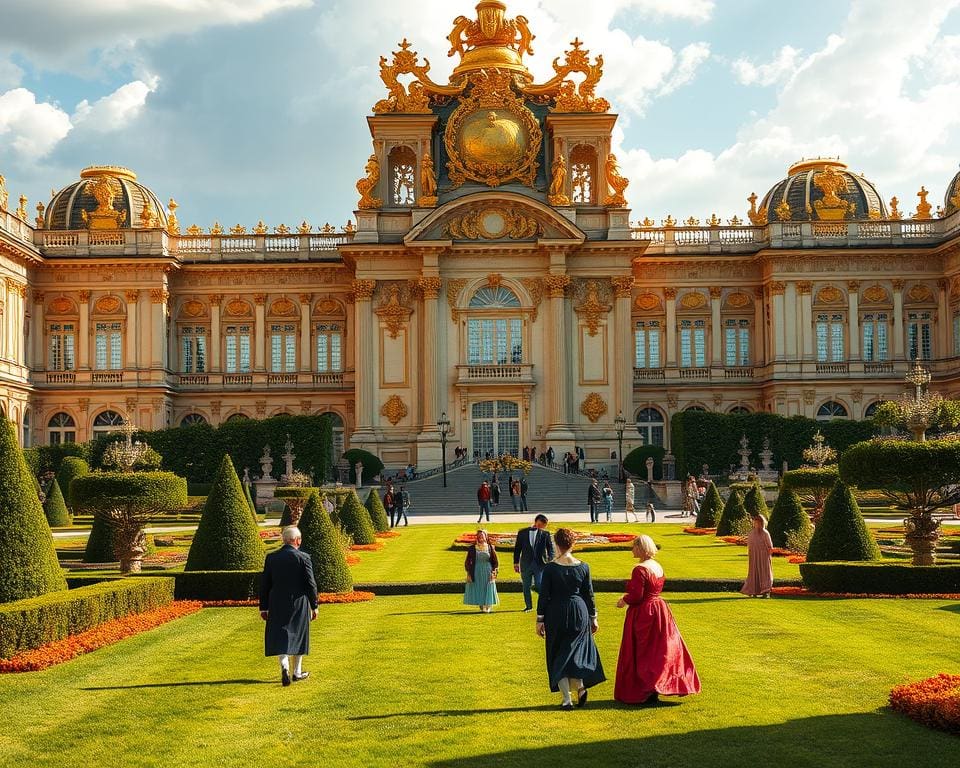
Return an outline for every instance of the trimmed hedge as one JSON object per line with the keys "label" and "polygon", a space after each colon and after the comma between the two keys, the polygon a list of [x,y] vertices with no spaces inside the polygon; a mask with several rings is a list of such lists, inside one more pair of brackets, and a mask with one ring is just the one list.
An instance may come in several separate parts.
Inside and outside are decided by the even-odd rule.
{"label": "trimmed hedge", "polygon": [[265,549],[238,476],[229,455],[224,455],[218,472],[208,497],[188,554],[184,571],[241,570],[263,569]]}
{"label": "trimmed hedge", "polygon": [[74,479],[90,474],[90,468],[87,462],[82,458],[75,456],[64,457],[56,476],[56,480],[59,484],[62,493],[67,506],[72,510],[73,504],[71,500],[71,484]]}
{"label": "trimmed hedge", "polygon": [[807,467],[791,470],[783,474],[781,481],[781,487],[800,492],[807,491],[813,492],[817,489],[825,489],[824,496],[832,489],[839,477],[839,471],[837,465],[830,465],[820,468]]}
{"label": "trimmed hedge", "polygon": [[117,559],[114,544],[113,530],[108,521],[99,516],[94,516],[82,559],[83,563],[114,563]]}
{"label": "trimmed hedge", "polygon": [[727,536],[746,535],[752,527],[751,519],[742,501],[739,491],[732,489],[728,497],[720,519],[717,524],[716,536]]}
{"label": "trimmed hedge", "polygon": [[879,547],[868,529],[850,488],[843,481],[838,481],[825,501],[824,510],[812,537],[806,557],[807,562],[842,561],[875,561],[881,558]]}
{"label": "trimmed hedge", "polygon": [[647,477],[646,459],[651,456],[654,460],[653,477],[656,481],[662,479],[662,461],[665,455],[665,450],[662,446],[646,445],[635,448],[623,458],[623,465],[625,470],[645,481]]}
{"label": "trimmed hedge", "polygon": [[377,489],[373,487],[368,494],[365,504],[376,532],[384,532],[389,530],[389,522],[386,511]]}
{"label": "trimmed hedge", "polygon": [[723,512],[724,503],[715,484],[711,481],[706,492],[696,519],[695,525],[699,528],[712,528],[717,526]]}
{"label": "trimmed hedge", "polygon": [[298,525],[302,535],[301,550],[311,556],[318,591],[323,592],[339,593],[352,591],[352,577],[346,562],[345,552],[341,547],[333,524],[322,504],[319,495],[314,493],[308,501]]}
{"label": "trimmed hedge", "polygon": [[70,457],[78,457],[87,461],[90,452],[89,443],[62,443],[53,445],[35,446],[22,450],[28,465],[35,476],[39,476],[49,472],[58,473],[65,458]]}
{"label": "trimmed hedge", "polygon": [[758,484],[753,484],[744,497],[744,506],[748,514],[752,518],[762,514],[769,522],[770,515],[770,511],[766,503],[761,489]]}
{"label": "trimmed hedge", "polygon": [[[309,486],[282,486],[274,489],[274,497],[281,500],[292,499],[298,499],[303,500],[303,506],[301,506],[301,514],[306,502],[310,496],[318,492],[318,488]],[[279,523],[280,527],[287,527],[293,524],[293,511],[289,504],[285,503]]]}
{"label": "trimmed hedge", "polygon": [[187,506],[187,485],[185,479],[170,472],[98,472],[74,479],[70,489],[76,512],[96,514],[111,510],[118,505],[129,506],[138,512],[147,513],[158,513],[182,509]]}
{"label": "trimmed hedge", "polygon": [[257,599],[259,595],[259,587],[262,570],[203,570],[199,571],[167,572],[160,577],[142,572],[132,574],[128,577],[139,578],[147,577],[168,579],[173,582],[173,593],[176,599],[183,600],[224,601]]}
{"label": "trimmed hedge", "polygon": [[362,545],[376,543],[374,527],[369,513],[363,505],[355,491],[350,491],[337,511],[340,526],[353,537],[354,543]]}
{"label": "trimmed hedge", "polygon": [[787,546],[787,538],[790,533],[798,531],[807,532],[811,527],[809,516],[803,508],[799,497],[793,489],[786,489],[781,492],[778,497],[769,520],[768,529],[774,547],[783,548]]}
{"label": "trimmed hedge", "polygon": [[44,512],[49,526],[54,527],[65,527],[71,525],[71,518],[63,497],[60,486],[55,477],[51,485],[44,503]]}
{"label": "trimmed hedge", "polygon": [[352,449],[345,452],[343,456],[350,464],[349,482],[355,484],[356,482],[356,475],[354,467],[357,461],[361,461],[363,468],[363,478],[370,480],[380,474],[384,468],[384,464],[379,457],[372,453],[362,449]]}
{"label": "trimmed hedge", "polygon": [[904,563],[840,562],[822,563],[807,562],[799,565],[804,587],[813,592],[865,594],[950,594],[960,593],[960,564],[924,566],[915,566]]}
{"label": "trimmed hedge", "polygon": [[114,580],[0,605],[0,658],[7,658],[95,627],[107,621],[128,615],[139,613],[171,603],[175,597],[171,579],[155,578],[132,580]]}

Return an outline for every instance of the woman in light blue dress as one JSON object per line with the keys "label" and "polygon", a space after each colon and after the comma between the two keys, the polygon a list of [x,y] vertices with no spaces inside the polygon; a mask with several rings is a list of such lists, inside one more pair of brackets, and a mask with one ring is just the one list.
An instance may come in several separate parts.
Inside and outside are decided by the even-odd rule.
{"label": "woman in light blue dress", "polygon": [[495,581],[497,577],[499,564],[497,554],[493,545],[489,540],[485,530],[479,529],[476,534],[476,541],[468,550],[465,562],[466,580],[464,599],[464,604],[479,606],[481,613],[491,613],[493,605],[499,604]]}

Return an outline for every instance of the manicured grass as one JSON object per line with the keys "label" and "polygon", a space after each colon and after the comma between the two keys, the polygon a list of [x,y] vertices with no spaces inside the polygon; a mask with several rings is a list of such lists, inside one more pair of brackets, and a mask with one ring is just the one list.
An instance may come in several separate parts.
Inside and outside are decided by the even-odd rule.
{"label": "manicured grass", "polygon": [[313,628],[314,653],[309,658],[310,680],[281,689],[274,660],[262,657],[262,626],[254,609],[209,609],[44,672],[0,677],[0,765],[36,767],[99,765],[243,768],[265,766],[393,767],[398,766],[650,766],[739,766],[778,764],[801,766],[955,766],[957,738],[927,729],[884,708],[892,685],[960,668],[956,646],[958,607],[938,600],[751,600],[735,594],[667,595],[700,671],[704,693],[647,710],[619,706],[611,698],[623,614],[614,607],[616,595],[600,595],[600,649],[610,681],[592,690],[588,708],[564,714],[547,688],[540,641],[534,634],[532,616],[505,609],[488,616],[463,608],[456,596],[381,597],[368,604],[324,606]]}

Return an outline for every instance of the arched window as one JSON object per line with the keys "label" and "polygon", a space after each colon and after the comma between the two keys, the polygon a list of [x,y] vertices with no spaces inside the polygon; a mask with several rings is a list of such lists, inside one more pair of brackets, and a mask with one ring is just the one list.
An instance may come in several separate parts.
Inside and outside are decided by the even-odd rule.
{"label": "arched window", "polygon": [[186,415],[181,419],[180,426],[189,426],[197,424],[206,424],[208,423],[205,417],[197,413],[191,413]]}
{"label": "arched window", "polygon": [[415,187],[417,158],[413,150],[406,146],[397,146],[390,150],[388,159],[390,191],[390,204],[394,206],[414,206],[416,199]]}
{"label": "arched window", "polygon": [[[467,365],[495,365],[518,364],[523,362],[523,322],[519,314],[495,316],[498,313],[483,312],[481,316],[469,318],[467,322]],[[516,294],[502,286],[485,286],[476,291],[469,303],[469,308],[473,310],[518,310],[522,304]]]}
{"label": "arched window", "polygon": [[683,410],[686,412],[706,412],[706,408],[702,406],[698,405],[690,405]]}
{"label": "arched window", "polygon": [[865,410],[863,415],[864,419],[872,419],[876,414],[877,409],[883,401],[879,400],[873,402],[869,404]]}
{"label": "arched window", "polygon": [[95,437],[101,434],[109,433],[117,430],[124,422],[123,416],[111,410],[107,410],[102,412],[95,417],[93,425],[93,433]]}
{"label": "arched window", "polygon": [[640,410],[637,414],[636,418],[637,430],[639,434],[643,445],[663,446],[664,442],[665,420],[663,414],[656,408],[649,407]]}
{"label": "arched window", "polygon": [[580,143],[574,147],[570,155],[570,172],[572,191],[572,200],[573,204],[585,205],[596,204],[594,180],[597,172],[597,153],[594,147]]}
{"label": "arched window", "polygon": [[750,409],[745,406],[739,405],[735,405],[728,409],[727,413],[733,415],[743,415],[751,413]]}
{"label": "arched window", "polygon": [[470,309],[477,308],[483,309],[494,308],[520,308],[521,304],[520,300],[514,292],[507,288],[502,286],[486,286],[477,290],[473,295],[469,303]]}
{"label": "arched window", "polygon": [[828,421],[832,419],[843,418],[847,418],[848,414],[847,409],[841,404],[835,401],[825,401],[818,409],[816,417],[817,421]]}
{"label": "arched window", "polygon": [[249,418],[246,414],[239,412],[231,415],[226,419],[226,422],[233,422],[245,420]]}

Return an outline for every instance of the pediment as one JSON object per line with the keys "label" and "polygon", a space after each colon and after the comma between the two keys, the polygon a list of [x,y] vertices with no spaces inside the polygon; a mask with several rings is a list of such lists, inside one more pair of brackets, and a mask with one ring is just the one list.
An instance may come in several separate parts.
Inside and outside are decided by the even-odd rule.
{"label": "pediment", "polygon": [[408,232],[404,239],[405,244],[440,241],[498,243],[535,242],[542,240],[565,241],[578,244],[584,242],[586,236],[577,226],[553,209],[521,194],[500,192],[484,192],[463,197],[449,202],[438,208]]}

